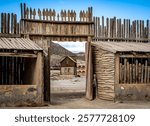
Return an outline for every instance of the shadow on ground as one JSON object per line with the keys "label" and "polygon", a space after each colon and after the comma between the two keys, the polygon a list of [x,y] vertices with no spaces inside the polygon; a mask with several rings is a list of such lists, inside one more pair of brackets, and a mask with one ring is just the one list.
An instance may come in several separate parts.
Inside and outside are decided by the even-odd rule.
{"label": "shadow on ground", "polygon": [[69,103],[77,100],[84,99],[85,95],[85,93],[83,92],[74,92],[76,93],[72,92],[70,93],[52,93],[51,96],[51,105],[61,105]]}

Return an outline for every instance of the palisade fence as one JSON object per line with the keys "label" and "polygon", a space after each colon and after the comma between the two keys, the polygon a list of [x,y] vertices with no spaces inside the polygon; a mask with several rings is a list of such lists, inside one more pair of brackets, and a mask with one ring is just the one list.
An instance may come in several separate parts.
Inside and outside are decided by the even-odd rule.
{"label": "palisade fence", "polygon": [[4,37],[5,37],[6,33],[7,35],[8,33],[10,38],[12,34],[13,36],[14,38],[16,34],[17,36],[20,32],[19,22],[18,24],[17,20],[17,15],[13,13],[9,14],[11,13],[1,13],[0,16],[0,35]]}
{"label": "palisade fence", "polygon": [[[21,19],[37,21],[38,20],[52,22],[56,23],[56,24],[60,22],[62,23],[69,22],[75,22],[70,26],[72,26],[72,30],[71,28],[65,32],[63,33],[70,34],[67,32],[71,32],[77,34],[78,36],[77,31],[80,35],[82,31],[86,33],[87,29],[91,29],[89,33],[90,35],[94,34],[93,41],[126,41],[145,42],[149,42],[150,40],[150,22],[149,20],[143,21],[145,20],[135,20],[131,21],[130,19],[117,19],[116,17],[110,18],[104,18],[104,16],[100,17],[93,17],[93,8],[89,6],[87,10],[81,10],[78,16],[75,10],[63,10],[59,13],[56,12],[55,9],[47,9],[49,8],[44,9],[40,9],[36,10],[37,9],[27,7],[25,3],[24,4],[20,3],[21,11]],[[4,36],[5,38],[5,34],[9,34],[9,37],[17,35],[19,36],[20,33],[23,33],[23,30],[24,26],[18,22],[17,21],[17,15],[13,13],[1,13],[0,16],[0,36]],[[90,28],[86,27],[88,28],[82,30],[78,30],[78,27],[74,26],[77,23],[82,23],[85,22],[94,22],[94,26],[93,24]],[[54,32],[55,30],[55,29],[50,27],[48,28],[53,29]],[[59,29],[56,27],[56,33]],[[63,28],[59,30],[64,30],[66,28]],[[60,32],[57,33],[61,33],[61,31]]]}
{"label": "palisade fence", "polygon": [[56,12],[55,9],[50,9],[52,8],[48,9],[49,8],[40,9],[36,10],[35,8],[27,7],[25,3],[23,5],[22,3],[20,4],[21,10],[21,19],[41,20],[52,21],[61,21],[76,22],[76,21],[85,22],[92,21],[92,7],[89,7],[88,10],[84,11],[85,10],[81,10],[79,14],[79,18],[77,18],[77,14],[75,10],[61,10],[61,12],[59,13]]}
{"label": "palisade fence", "polygon": [[78,14],[75,10],[64,10],[64,9],[58,12],[54,9],[49,8],[37,9],[30,7],[26,6],[26,4],[20,4],[21,10],[21,20],[20,24],[21,28],[21,35],[24,36],[28,35],[31,39],[39,41],[39,37],[46,40],[51,41],[51,40],[56,41],[87,41],[88,36],[92,37],[93,35],[93,33],[91,33],[92,29],[92,25],[94,25],[94,22],[92,22],[93,17],[92,14],[92,7],[87,7],[89,8],[85,10],[81,10]]}
{"label": "palisade fence", "polygon": [[131,21],[130,19],[117,19],[116,17],[110,18],[104,18],[104,16],[101,17],[103,18],[97,17],[93,17],[94,25],[94,36],[93,40],[96,41],[102,40],[103,41],[129,41],[142,42],[146,42],[150,41],[150,23],[148,19],[146,22],[143,20],[135,20]]}

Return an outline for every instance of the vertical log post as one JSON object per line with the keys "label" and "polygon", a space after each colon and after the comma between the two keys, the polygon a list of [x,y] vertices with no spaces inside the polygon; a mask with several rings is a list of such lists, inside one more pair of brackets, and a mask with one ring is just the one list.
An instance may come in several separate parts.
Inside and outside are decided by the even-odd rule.
{"label": "vertical log post", "polygon": [[144,64],[141,64],[141,83],[145,82],[144,81]]}
{"label": "vertical log post", "polygon": [[6,13],[4,13],[3,18],[3,32],[6,33]]}
{"label": "vertical log post", "polygon": [[50,102],[50,47],[48,47],[48,56],[47,54],[44,58],[44,101],[49,102]]}
{"label": "vertical log post", "polygon": [[23,6],[21,2],[20,6],[21,12],[21,19],[23,19]]}
{"label": "vertical log post", "polygon": [[136,69],[136,83],[138,83],[138,60],[136,58],[136,65],[135,63]]}
{"label": "vertical log post", "polygon": [[127,82],[129,85],[130,82],[130,78],[129,80],[130,76],[129,74],[130,74],[129,62],[128,60],[127,63]]}
{"label": "vertical log post", "polygon": [[127,81],[126,78],[127,80],[127,58],[124,58],[124,83],[128,82]]}
{"label": "vertical log post", "polygon": [[91,41],[91,37],[88,37],[88,41],[86,45],[86,98],[89,100],[93,100],[93,73],[92,70],[93,72],[92,59],[92,54]]}
{"label": "vertical log post", "polygon": [[13,20],[14,14],[12,12],[11,17],[11,32],[13,35],[14,31],[14,18]]}
{"label": "vertical log post", "polygon": [[132,68],[133,66],[133,83],[136,83],[136,66],[133,62]]}
{"label": "vertical log post", "polygon": [[106,37],[104,35],[104,16],[102,16],[102,37]]}
{"label": "vertical log post", "polygon": [[132,83],[133,79],[132,80],[133,76],[132,72],[133,68],[131,63],[129,66],[130,71],[129,75],[130,85]]}
{"label": "vertical log post", "polygon": [[1,13],[1,33],[3,33],[3,13]]}
{"label": "vertical log post", "polygon": [[145,64],[144,71],[145,71],[144,76],[144,83],[148,83],[147,82],[148,75],[147,77],[148,69],[148,64],[147,60],[145,60]]}
{"label": "vertical log post", "polygon": [[23,18],[25,18],[26,6],[25,2],[24,4],[23,9]]}
{"label": "vertical log post", "polygon": [[109,32],[109,18],[106,18],[106,37],[110,37]]}

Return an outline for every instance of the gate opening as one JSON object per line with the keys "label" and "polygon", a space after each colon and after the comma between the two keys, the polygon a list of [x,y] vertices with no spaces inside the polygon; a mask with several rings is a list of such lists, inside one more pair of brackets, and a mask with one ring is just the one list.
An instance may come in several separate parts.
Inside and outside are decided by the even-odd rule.
{"label": "gate opening", "polygon": [[50,76],[51,84],[50,88],[51,96],[51,104],[59,104],[66,103],[79,98],[85,97],[86,83],[86,69],[85,64],[86,66],[85,57],[85,43],[87,42],[51,42],[50,45]]}

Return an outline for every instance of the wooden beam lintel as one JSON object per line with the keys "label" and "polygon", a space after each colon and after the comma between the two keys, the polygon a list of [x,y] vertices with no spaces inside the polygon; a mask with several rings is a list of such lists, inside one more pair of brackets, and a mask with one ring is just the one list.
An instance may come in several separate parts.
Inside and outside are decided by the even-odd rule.
{"label": "wooden beam lintel", "polygon": [[123,58],[150,58],[150,55],[142,55],[136,54],[138,55],[121,55],[118,57]]}
{"label": "wooden beam lintel", "polygon": [[0,52],[0,56],[4,56],[13,57],[20,57],[33,58],[37,58],[37,55],[35,54],[28,54],[14,53],[7,53],[3,52],[5,53]]}
{"label": "wooden beam lintel", "polygon": [[10,34],[0,33],[0,37],[11,38],[20,38],[22,36],[19,34]]}
{"label": "wooden beam lintel", "polygon": [[94,22],[88,22],[90,21],[86,22],[88,21],[55,21],[45,20],[31,19],[21,19],[21,21],[32,22],[37,23],[41,22],[39,23],[45,23],[58,24],[79,24],[84,25],[82,24],[87,25],[85,24],[89,25],[90,24],[94,24]]}
{"label": "wooden beam lintel", "polygon": [[67,34],[69,35],[65,34],[60,34],[62,35],[58,34],[37,34],[29,33],[31,34],[23,33],[21,34],[24,35],[35,36],[39,36],[52,37],[73,37],[71,38],[76,37],[85,37],[83,38],[91,36],[90,37],[95,36],[93,35],[86,34],[84,35],[80,35],[82,34],[78,35],[79,34],[74,35],[71,35]]}

